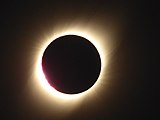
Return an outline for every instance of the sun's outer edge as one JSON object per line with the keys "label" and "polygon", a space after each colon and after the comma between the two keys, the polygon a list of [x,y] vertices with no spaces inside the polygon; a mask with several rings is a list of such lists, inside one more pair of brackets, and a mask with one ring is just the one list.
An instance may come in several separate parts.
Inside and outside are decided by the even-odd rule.
{"label": "sun's outer edge", "polygon": [[[88,94],[91,94],[93,90],[97,88],[99,85],[103,76],[104,69],[106,65],[107,61],[105,56],[104,51],[103,49],[106,48],[102,45],[104,44],[97,41],[98,37],[93,36],[90,34],[86,32],[84,32],[73,30],[69,30],[65,31],[56,35],[54,35],[48,39],[46,41],[42,46],[41,50],[38,53],[38,59],[36,67],[36,75],[39,82],[43,89],[54,97],[59,98],[57,99],[69,100],[78,99],[83,97]],[[101,61],[101,72],[96,82],[92,87],[85,91],[81,93],[75,94],[65,94],[60,92],[56,90],[51,86],[50,85],[46,79],[42,69],[42,57],[45,50],[50,43],[57,38],[61,36],[65,36],[66,35],[75,35],[83,37],[90,41],[96,48],[98,51],[100,55]]]}

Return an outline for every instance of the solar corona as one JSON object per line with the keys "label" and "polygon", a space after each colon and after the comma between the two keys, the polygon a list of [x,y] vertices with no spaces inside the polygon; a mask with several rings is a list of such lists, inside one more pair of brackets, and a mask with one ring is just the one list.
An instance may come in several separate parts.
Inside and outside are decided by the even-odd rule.
{"label": "solar corona", "polygon": [[[70,105],[74,103],[79,104],[82,100],[86,98],[89,100],[94,94],[99,92],[103,82],[105,83],[104,78],[104,72],[106,69],[108,53],[105,51],[110,49],[109,45],[110,44],[106,45],[108,37],[107,35],[102,36],[94,34],[96,31],[86,28],[84,29],[80,26],[73,27],[75,26],[69,26],[66,28],[57,29],[57,32],[41,38],[41,42],[39,43],[35,58],[37,60],[35,68],[35,80],[33,84],[38,91],[39,95],[44,98],[49,99],[51,103],[50,104],[57,102],[57,105],[66,105],[66,101]],[[54,61],[55,56],[62,56],[56,59],[59,62],[52,62],[51,68],[47,67],[48,62],[47,62],[47,53],[49,57],[50,55],[46,51],[53,48],[58,45],[60,47],[56,50],[52,50],[54,58],[50,61]],[[62,62],[67,64],[64,71],[60,68]],[[67,47],[63,47],[65,49],[62,49],[61,44],[67,45],[73,47],[68,47],[69,49],[67,50]],[[56,75],[55,79],[50,73],[54,73],[54,70]],[[90,56],[91,57],[86,63],[85,58]],[[68,67],[73,68],[73,69],[69,74]],[[78,68],[78,72],[73,70]],[[65,57],[68,53],[69,58]],[[58,81],[65,82],[60,84]],[[79,49],[70,49],[75,47]],[[86,75],[89,78],[85,78]],[[59,51],[54,54],[57,50]],[[77,60],[71,58],[73,57]],[[79,65],[78,67],[75,65]],[[68,40],[66,39],[71,38]],[[74,53],[77,52],[77,54]],[[83,72],[82,70],[83,67]],[[46,71],[51,71],[49,72]]]}

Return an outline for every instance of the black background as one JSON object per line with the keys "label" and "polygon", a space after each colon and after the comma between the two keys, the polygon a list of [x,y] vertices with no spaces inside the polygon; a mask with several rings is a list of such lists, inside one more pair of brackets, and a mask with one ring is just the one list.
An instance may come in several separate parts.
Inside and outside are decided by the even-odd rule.
{"label": "black background", "polygon": [[[110,80],[112,84],[109,92],[104,91],[98,95],[98,99],[96,97],[92,102],[93,104],[82,106],[64,119],[76,119],[84,120],[82,119],[117,120],[125,120],[153,119],[158,119],[158,105],[159,87],[158,80],[159,82],[158,67],[158,49],[159,45],[157,41],[159,40],[158,27],[158,4],[151,2],[141,1],[116,2],[96,0],[95,1],[89,0],[83,1],[65,1],[39,2],[41,1],[33,2],[12,2],[8,1],[0,4],[0,12],[1,22],[0,31],[1,36],[0,41],[1,59],[1,72],[0,87],[1,91],[0,102],[0,119],[25,119],[29,120],[34,119],[56,119],[54,113],[48,117],[44,110],[42,113],[30,110],[34,109],[30,102],[25,105],[31,108],[26,107],[20,108],[24,103],[21,101],[25,101],[25,94],[21,94],[26,84],[28,78],[31,74],[29,70],[32,63],[30,63],[32,49],[30,49],[36,45],[37,36],[52,29],[54,23],[68,22],[74,19],[79,19],[83,18],[90,21],[97,18],[103,26],[110,25],[109,21],[118,21],[122,28],[124,23],[123,33],[118,39],[121,41],[114,54],[111,59],[110,66],[111,74],[114,79]],[[99,101],[94,103],[93,101],[97,101],[99,99]]]}

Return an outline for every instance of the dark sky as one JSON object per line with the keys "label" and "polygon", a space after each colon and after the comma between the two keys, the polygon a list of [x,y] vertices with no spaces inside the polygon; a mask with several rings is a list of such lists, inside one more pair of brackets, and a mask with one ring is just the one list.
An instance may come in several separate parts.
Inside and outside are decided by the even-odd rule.
{"label": "dark sky", "polygon": [[[155,18],[158,17],[158,5],[153,2],[148,2],[141,0],[137,1],[119,2],[113,2],[104,0],[66,1],[53,0],[52,2],[43,1],[45,2],[9,2],[1,3],[0,8],[0,18],[1,24],[0,29],[1,33],[0,48],[1,57],[0,62],[1,66],[0,93],[1,91],[0,104],[0,119],[27,120],[37,119],[42,120],[46,120],[63,119],[68,120],[72,119],[77,120],[87,120],[91,119],[102,120],[141,120],[149,118],[154,120],[158,119],[158,99],[159,93],[158,58],[157,60],[158,52],[158,25],[159,21]],[[50,107],[47,110],[47,104],[45,107],[45,99],[42,100],[38,97],[36,97],[36,92],[26,92],[33,88],[32,87],[28,82],[33,74],[31,68],[34,64],[33,59],[36,48],[40,43],[40,36],[45,33],[50,35],[52,30],[56,31],[57,24],[63,26],[63,24],[71,24],[74,21],[82,21],[86,23],[92,22],[99,26],[103,26],[104,29],[111,29],[110,33],[115,37],[118,44],[115,49],[109,60],[109,65],[107,69],[110,74],[106,74],[105,78],[109,78],[109,86],[106,81],[102,86],[103,88],[100,93],[96,94],[94,99],[90,99],[86,102],[84,101],[74,110],[68,115],[64,117],[58,117],[63,116],[61,112],[58,112]],[[60,109],[65,112],[66,107],[62,105]],[[108,34],[104,30],[103,34]],[[97,33],[100,31],[97,28]],[[34,96],[33,99],[29,97]]]}

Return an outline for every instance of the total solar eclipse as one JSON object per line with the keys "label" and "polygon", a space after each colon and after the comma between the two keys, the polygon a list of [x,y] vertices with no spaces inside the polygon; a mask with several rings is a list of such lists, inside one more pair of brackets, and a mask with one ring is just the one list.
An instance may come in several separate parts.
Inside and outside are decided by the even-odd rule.
{"label": "total solar eclipse", "polygon": [[75,35],[66,35],[58,38],[57,38],[50,43],[45,50],[42,57],[42,68],[46,78],[47,79],[49,84],[58,91],[67,94],[75,94],[83,92],[87,90],[94,85],[98,78],[101,70],[101,61],[100,56],[96,48],[90,41],[83,37]]}

